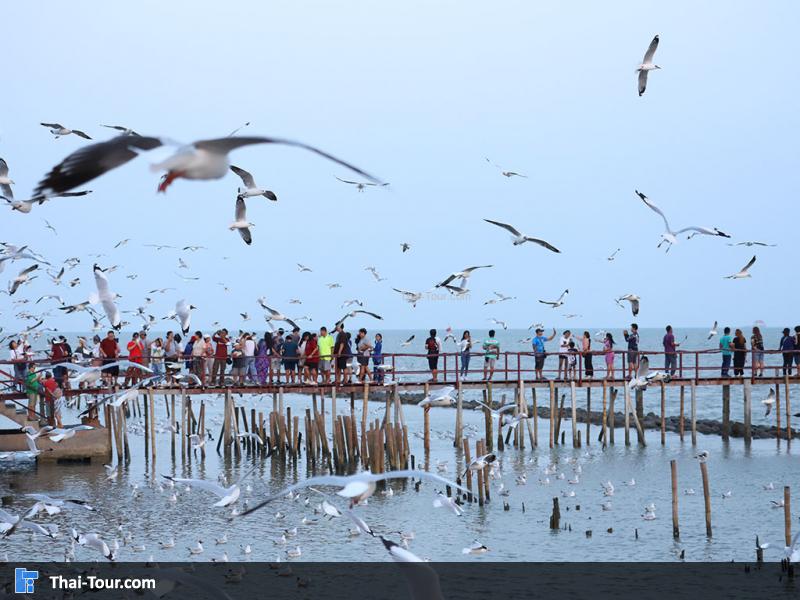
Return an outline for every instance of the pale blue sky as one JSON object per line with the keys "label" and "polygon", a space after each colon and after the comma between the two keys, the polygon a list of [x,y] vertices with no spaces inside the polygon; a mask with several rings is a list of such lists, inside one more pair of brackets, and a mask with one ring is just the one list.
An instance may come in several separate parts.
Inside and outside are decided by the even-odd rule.
{"label": "pale blue sky", "polygon": [[[48,168],[86,142],[73,136],[55,141],[38,122],[57,121],[103,139],[110,133],[98,124],[115,123],[185,141],[222,135],[250,120],[249,133],[290,137],[320,146],[391,182],[390,190],[359,193],[333,178],[350,174],[317,157],[288,148],[254,147],[235,152],[233,160],[278,194],[279,203],[250,199],[247,214],[256,224],[252,248],[228,229],[238,180],[233,174],[215,182],[176,182],[165,196],[155,194],[158,177],[149,173],[147,156],[90,184],[92,196],[54,201],[27,214],[5,213],[0,239],[31,246],[54,261],[80,255],[82,287],[56,290],[70,302],[84,301],[94,289],[89,252],[107,252],[99,262],[124,266],[109,277],[123,309],[135,308],[151,287],[178,287],[149,308],[161,317],[183,296],[199,306],[194,322],[208,327],[215,319],[237,329],[243,310],[257,317],[250,325],[261,329],[259,295],[292,316],[311,315],[317,327],[341,316],[341,301],[357,297],[386,318],[380,328],[486,327],[491,316],[523,328],[538,320],[553,325],[620,327],[631,320],[611,299],[629,291],[642,296],[642,325],[748,325],[759,318],[774,326],[796,322],[797,192],[798,76],[791,63],[799,48],[795,30],[800,6],[791,2],[470,2],[404,2],[175,2],[99,3],[24,2],[4,6],[4,108],[0,122],[0,155],[8,161],[18,197],[25,197]],[[740,240],[774,241],[780,247],[758,249],[752,280],[726,281],[722,276],[738,271],[755,252],[708,238],[683,241],[667,255],[656,249],[662,222],[637,199],[633,189],[640,189],[665,210],[675,228],[690,224],[717,226]],[[425,291],[452,271],[483,262],[496,266],[474,274],[469,301],[423,301],[413,310],[390,287]],[[481,221],[484,217],[511,222],[563,249],[560,256],[531,245],[514,248],[505,233]],[[183,255],[201,281],[187,284],[175,277],[178,253],[142,248],[142,243],[205,244],[211,250]],[[637,97],[635,69],[654,34],[662,37],[645,97]],[[59,317],[50,322],[64,330],[86,329],[86,316]],[[486,156],[530,178],[507,180],[484,161]],[[535,300],[556,298],[565,287],[572,291],[563,309],[551,310]],[[35,298],[54,289],[42,278],[19,294]],[[17,329],[7,296],[1,296],[2,325]],[[518,299],[484,308],[494,289]],[[388,281],[376,284],[363,268],[374,264]],[[0,275],[3,284],[23,266],[17,262]],[[57,237],[43,227],[44,217],[60,230]],[[311,265],[313,273],[298,273],[295,262]],[[612,264],[604,259],[617,247],[623,248]],[[414,246],[405,256],[398,249],[403,240]],[[323,285],[333,280],[344,286],[331,292]],[[125,248],[111,249],[122,238],[133,238]],[[583,319],[566,321],[564,313],[582,313]],[[291,297],[303,298],[303,306],[288,305]]]}

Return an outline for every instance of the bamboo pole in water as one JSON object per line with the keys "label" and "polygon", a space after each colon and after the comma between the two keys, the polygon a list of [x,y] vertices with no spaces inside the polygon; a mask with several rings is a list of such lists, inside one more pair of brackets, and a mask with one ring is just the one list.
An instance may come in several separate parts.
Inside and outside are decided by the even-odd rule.
{"label": "bamboo pole in water", "polygon": [[538,416],[537,397],[536,388],[533,384],[531,387],[532,393],[532,403],[533,435],[533,439],[532,443],[533,447],[538,447]]}
{"label": "bamboo pole in water", "polygon": [[665,385],[663,381],[661,381],[660,390],[660,423],[661,441],[661,445],[665,445],[666,441],[666,389]]}
{"label": "bamboo pole in water", "polygon": [[458,383],[456,412],[456,421],[454,441],[454,447],[458,448],[462,445],[463,427],[463,392],[460,380]]}
{"label": "bamboo pole in water", "polygon": [[672,507],[673,535],[675,539],[679,539],[679,524],[678,501],[678,488],[677,465],[677,461],[673,459],[670,461],[671,475]]}
{"label": "bamboo pole in water", "polygon": [[157,454],[155,423],[155,396],[151,387],[148,391],[149,411],[150,421],[151,451],[152,465],[154,468]]}
{"label": "bamboo pole in water", "polygon": [[745,378],[743,384],[744,410],[744,440],[746,445],[750,444],[752,440],[752,386],[750,378]]}
{"label": "bamboo pole in water", "polygon": [[571,427],[573,448],[578,447],[577,435],[578,431],[577,420],[577,408],[576,389],[575,382],[571,380],[570,385],[571,407],[571,418],[572,422]]}
{"label": "bamboo pole in water", "polygon": [[[424,449],[426,457],[430,451],[430,422],[429,407],[425,406],[423,409],[423,437]],[[429,383],[424,383],[424,398],[428,398],[430,393]]]}
{"label": "bamboo pole in water", "polygon": [[722,441],[728,441],[730,436],[730,385],[722,385]]}
{"label": "bamboo pole in water", "polygon": [[696,411],[696,383],[692,380],[690,391],[690,401],[691,423],[691,435],[692,445],[696,447],[697,441],[697,434]]}
{"label": "bamboo pole in water", "polygon": [[712,537],[711,512],[711,506],[709,485],[708,476],[707,463],[701,460],[700,465],[703,488],[705,512],[706,534],[708,538]]}
{"label": "bamboo pole in water", "polygon": [[[480,507],[484,505],[484,468],[477,470],[478,503]],[[476,440],[476,457],[483,455],[484,451],[482,444],[480,440]]]}
{"label": "bamboo pole in water", "polygon": [[781,431],[781,419],[780,396],[780,384],[775,384],[775,401],[776,423],[776,442],[780,447]]}
{"label": "bamboo pole in water", "polygon": [[615,401],[618,394],[618,390],[612,387],[610,392],[609,401],[609,425],[608,429],[609,441],[612,446],[615,442],[615,421],[616,417],[615,412]]}
{"label": "bamboo pole in water", "polygon": [[471,456],[469,444],[469,440],[464,437],[463,442],[466,477],[466,486],[468,490],[467,498],[470,503],[473,501],[473,497],[472,492],[473,489],[472,484],[472,471],[468,468],[471,461]]}
{"label": "bamboo pole in water", "polygon": [[680,389],[680,398],[679,421],[679,434],[681,442],[683,442],[684,438],[685,421],[684,416],[685,392],[685,386],[681,384]]}
{"label": "bamboo pole in water", "polygon": [[549,439],[549,447],[552,448],[554,447],[555,428],[555,422],[556,400],[555,396],[554,383],[553,381],[548,381],[550,396],[550,416]]}
{"label": "bamboo pole in water", "polygon": [[176,424],[175,403],[176,399],[174,394],[171,394],[170,398],[171,404],[170,418],[171,430],[171,455],[173,460],[175,459],[176,449]]}
{"label": "bamboo pole in water", "polygon": [[790,486],[784,486],[784,517],[785,539],[785,543],[786,547],[791,547],[792,543],[791,518],[791,503]]}
{"label": "bamboo pole in water", "polygon": [[601,432],[602,446],[604,447],[608,446],[607,416],[607,387],[605,379],[602,384],[602,407],[601,428]]}
{"label": "bamboo pole in water", "polygon": [[[786,374],[784,377],[785,403],[786,419],[786,436],[787,440],[792,440],[791,417],[791,408],[790,393],[789,378]],[[800,365],[798,365],[798,370],[800,370]]]}
{"label": "bamboo pole in water", "polygon": [[[149,458],[150,454],[150,430],[149,407],[149,403],[145,398],[144,405],[144,414],[143,418],[144,424],[144,455],[146,462]],[[138,393],[137,398],[138,400]]]}
{"label": "bamboo pole in water", "polygon": [[586,395],[587,404],[586,413],[586,442],[587,446],[590,445],[591,433],[590,429],[591,425],[591,387],[587,387],[586,390],[587,394]]}
{"label": "bamboo pole in water", "polygon": [[[205,422],[205,402],[201,400],[201,404],[199,413],[198,430],[198,434],[203,440],[207,437],[206,433]],[[205,443],[201,447],[201,459],[204,460],[206,455],[205,448]]]}
{"label": "bamboo pole in water", "polygon": [[628,446],[630,445],[630,415],[631,411],[630,400],[630,391],[628,386],[624,384],[624,429],[625,445]]}

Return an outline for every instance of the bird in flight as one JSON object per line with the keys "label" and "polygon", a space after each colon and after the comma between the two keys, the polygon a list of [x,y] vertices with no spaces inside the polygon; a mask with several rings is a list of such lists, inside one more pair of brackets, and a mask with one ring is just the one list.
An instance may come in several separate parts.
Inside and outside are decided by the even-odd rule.
{"label": "bird in flight", "polygon": [[756,256],[754,255],[750,260],[739,272],[725,277],[725,279],[737,279],[750,278],[751,276],[749,270],[756,261]]}
{"label": "bird in flight", "polygon": [[642,62],[636,70],[638,73],[638,92],[640,97],[645,93],[649,71],[657,69],[661,69],[661,67],[653,63],[653,58],[659,43],[659,37],[657,34],[651,42],[645,54]]}
{"label": "bird in flight", "polygon": [[355,186],[358,192],[363,192],[367,186],[376,187],[384,187],[390,184],[387,182],[379,182],[375,181],[371,182],[365,182],[349,180],[342,179],[337,176],[336,179],[344,183]]}
{"label": "bird in flight", "polygon": [[88,140],[93,139],[84,132],[80,130],[67,128],[58,123],[46,123],[42,122],[41,125],[49,129],[51,134],[57,139],[63,136],[73,134]]}
{"label": "bird in flight", "polygon": [[527,176],[518,172],[504,169],[503,167],[493,162],[487,157],[485,157],[486,162],[492,165],[500,170],[502,175],[506,177],[506,178],[517,177],[527,178]]}
{"label": "bird in flight", "polygon": [[514,227],[508,224],[488,219],[484,219],[486,222],[502,228],[511,233],[513,246],[517,246],[529,242],[537,244],[555,253],[560,253],[560,250],[544,240],[525,235],[520,232]]}
{"label": "bird in flight", "polygon": [[567,288],[559,297],[556,301],[552,301],[538,300],[540,303],[549,305],[553,308],[556,308],[562,306],[569,291]]}

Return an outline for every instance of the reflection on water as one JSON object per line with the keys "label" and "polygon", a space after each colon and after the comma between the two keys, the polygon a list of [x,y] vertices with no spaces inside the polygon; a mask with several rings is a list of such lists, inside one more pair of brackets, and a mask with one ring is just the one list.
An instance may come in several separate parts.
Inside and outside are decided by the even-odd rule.
{"label": "reflection on water", "polygon": [[[358,513],[378,532],[399,540],[399,531],[416,532],[409,548],[420,556],[437,560],[676,560],[676,550],[685,548],[687,560],[752,560],[755,536],[783,548],[783,509],[771,509],[771,500],[781,500],[783,484],[800,490],[797,450],[771,440],[756,440],[748,450],[741,439],[724,445],[718,437],[699,436],[698,448],[709,450],[714,538],[706,540],[700,472],[691,443],[668,433],[666,447],[659,445],[659,431],[647,432],[648,447],[625,447],[621,430],[616,437],[620,443],[603,451],[596,442],[597,428],[590,446],[546,448],[548,421],[539,422],[540,448],[521,451],[510,449],[498,454],[498,477],[492,481],[492,501],[484,507],[468,506],[461,518],[431,505],[437,486],[424,482],[417,493],[407,482],[392,482],[392,497],[378,491]],[[109,542],[120,539],[120,560],[208,560],[226,551],[231,559],[274,560],[299,544],[303,560],[387,560],[382,544],[367,536],[349,537],[350,520],[326,520],[312,513],[322,497],[306,489],[297,501],[283,499],[247,517],[230,519],[230,509],[214,508],[215,497],[199,490],[186,491],[178,485],[176,501],[170,501],[172,490],[158,488],[161,472],[196,478],[236,477],[251,466],[257,467],[242,498],[254,500],[308,476],[305,457],[285,463],[246,456],[226,463],[209,441],[206,460],[180,466],[180,445],[176,463],[171,459],[169,433],[159,433],[157,465],[145,462],[143,436],[131,434],[132,461],[115,482],[106,482],[102,465],[51,465],[25,460],[0,462],[0,491],[14,500],[6,509],[18,513],[30,505],[20,494],[38,492],[89,500],[97,509],[94,513],[75,508],[39,521],[58,523],[62,533],[57,541],[17,533],[0,541],[0,555],[61,561],[69,542],[69,528],[98,533]],[[453,409],[432,409],[431,455],[425,459],[420,436],[408,436],[419,467],[447,461],[447,476],[454,479],[464,463],[461,451],[452,448]],[[678,460],[681,540],[672,540],[670,473],[669,460]],[[484,418],[481,412],[464,411],[465,431],[475,440],[483,432]],[[207,421],[216,438],[223,404],[220,398],[209,398]],[[548,522],[554,496],[560,499],[563,531],[550,532]],[[422,410],[409,406],[404,410],[410,433],[422,432]],[[236,399],[241,406],[271,410],[271,401],[257,397]],[[491,548],[487,554],[464,557],[460,551],[476,540]],[[311,403],[307,397],[287,395],[285,400],[295,414]],[[275,543],[285,529],[298,528],[297,536],[284,546]],[[550,463],[558,465],[547,486],[538,482]],[[89,549],[76,548],[76,558],[92,560],[100,556]],[[192,557],[186,549],[203,539],[206,552]],[[370,403],[370,418],[383,418],[383,403]],[[645,505],[655,503],[657,519],[642,520]],[[616,488],[613,497],[604,497],[601,483],[611,480]],[[160,549],[159,543],[175,537],[175,549]],[[131,531],[134,542],[122,547],[123,531]],[[575,463],[582,467],[578,484],[567,483],[575,477]],[[157,419],[165,421],[164,405],[157,402]],[[497,494],[501,481],[510,492],[508,498]],[[229,543],[217,546],[213,540],[226,533]],[[253,553],[243,556],[239,545],[250,544]],[[527,485],[516,485],[515,479],[527,473]],[[303,517],[320,520],[312,525],[301,525]],[[761,485],[773,481],[775,490],[765,491]],[[612,502],[609,512],[600,507],[607,499]],[[344,510],[345,503],[337,497],[332,501]],[[570,422],[561,425],[570,439]],[[696,495],[683,495],[686,488],[694,488]],[[778,558],[778,551],[769,551],[766,558]],[[511,509],[503,511],[504,499]],[[721,497],[730,489],[731,498]],[[624,485],[633,478],[635,486]]]}

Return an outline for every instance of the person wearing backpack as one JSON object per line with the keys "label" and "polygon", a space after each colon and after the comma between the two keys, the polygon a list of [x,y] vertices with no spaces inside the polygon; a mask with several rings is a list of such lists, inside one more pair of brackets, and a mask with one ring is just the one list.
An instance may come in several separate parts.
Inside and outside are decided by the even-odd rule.
{"label": "person wearing backpack", "polygon": [[431,373],[431,378],[430,382],[436,383],[438,379],[438,368],[439,354],[441,350],[441,342],[437,336],[436,328],[429,331],[429,336],[425,342],[425,347],[429,369]]}

